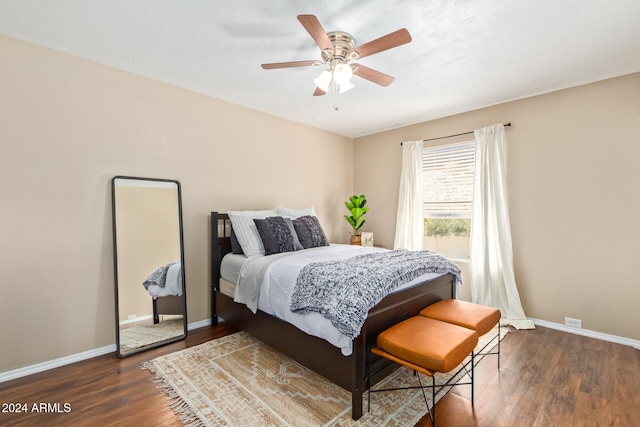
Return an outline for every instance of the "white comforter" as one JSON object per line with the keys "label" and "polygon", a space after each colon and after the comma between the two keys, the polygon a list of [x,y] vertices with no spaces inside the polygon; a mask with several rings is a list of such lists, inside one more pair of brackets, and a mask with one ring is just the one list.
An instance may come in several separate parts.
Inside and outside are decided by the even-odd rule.
{"label": "white comforter", "polygon": [[181,263],[175,263],[169,267],[166,274],[165,286],[163,287],[156,285],[149,285],[147,289],[148,292],[154,299],[159,297],[170,296],[182,296],[182,278]]}
{"label": "white comforter", "polygon": [[[307,263],[347,258],[377,251],[382,251],[386,249],[346,245],[332,245],[328,246],[268,256],[258,256],[248,258],[241,268],[234,296],[234,301],[245,304],[255,313],[257,309],[282,319],[292,324],[308,334],[325,339],[333,345],[340,348],[344,356],[352,353],[352,340],[338,331],[331,322],[318,313],[298,314],[290,311],[291,299],[299,272]],[[422,282],[427,279],[434,278],[441,274],[432,273],[421,276],[410,282],[399,287],[396,291],[410,287]]]}

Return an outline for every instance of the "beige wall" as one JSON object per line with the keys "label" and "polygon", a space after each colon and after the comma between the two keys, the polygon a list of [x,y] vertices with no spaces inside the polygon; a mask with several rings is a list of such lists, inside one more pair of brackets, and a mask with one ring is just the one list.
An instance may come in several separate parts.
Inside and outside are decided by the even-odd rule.
{"label": "beige wall", "polygon": [[[177,179],[182,183],[189,323],[209,319],[208,212],[214,210],[269,208],[279,204],[300,207],[314,204],[332,242],[344,242],[348,235],[342,201],[355,192],[367,194],[371,210],[364,231],[374,231],[376,243],[393,246],[400,166],[400,141],[441,136],[509,120],[507,163],[517,281],[527,316],[563,324],[564,316],[582,319],[584,328],[639,340],[639,285],[633,268],[640,263],[640,200],[633,186],[640,181],[640,74],[633,75],[501,105],[352,140],[22,42],[0,37],[0,196],[0,343],[11,352],[0,352],[0,373],[115,343],[110,178],[121,175]],[[462,296],[469,298],[467,285]],[[468,265],[462,266],[468,279]]]}
{"label": "beige wall", "polygon": [[[366,229],[374,232],[376,243],[393,246],[401,157],[400,141],[423,139],[458,133],[498,123],[512,122],[513,126],[507,129],[507,176],[517,284],[527,316],[563,325],[565,316],[581,319],[583,328],[636,340],[640,340],[640,282],[636,266],[640,265],[640,198],[637,188],[640,176],[640,73],[495,106],[357,139],[355,144],[356,172],[354,190],[367,194],[370,207]],[[469,286],[464,286],[463,297],[470,299]],[[463,265],[466,281],[469,281],[468,265]]]}
{"label": "beige wall", "polygon": [[4,351],[0,352],[0,373],[10,370],[114,344],[115,336],[110,180],[116,175],[177,179],[181,182],[183,199],[186,283],[189,323],[210,318],[208,215],[211,210],[270,208],[280,204],[298,208],[313,204],[331,241],[344,241],[349,229],[342,218],[343,200],[353,191],[353,140],[281,119],[16,40],[0,36],[0,264],[0,342]]}

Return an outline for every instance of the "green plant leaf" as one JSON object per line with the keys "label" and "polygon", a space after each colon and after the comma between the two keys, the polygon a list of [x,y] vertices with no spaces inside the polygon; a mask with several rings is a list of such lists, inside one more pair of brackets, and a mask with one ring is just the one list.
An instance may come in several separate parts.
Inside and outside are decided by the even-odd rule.
{"label": "green plant leaf", "polygon": [[364,213],[363,209],[356,207],[351,210],[352,215],[355,220],[358,220]]}
{"label": "green plant leaf", "polygon": [[353,227],[355,227],[356,224],[354,219],[351,217],[346,215],[344,216],[348,223]]}
{"label": "green plant leaf", "polygon": [[345,215],[344,216],[348,223],[350,224],[354,231],[354,234],[358,235],[358,230],[362,227],[365,222],[365,218],[364,215],[368,212],[369,208],[365,207],[366,201],[366,197],[363,195],[351,195],[348,201],[344,202],[345,205],[351,214],[351,216]]}

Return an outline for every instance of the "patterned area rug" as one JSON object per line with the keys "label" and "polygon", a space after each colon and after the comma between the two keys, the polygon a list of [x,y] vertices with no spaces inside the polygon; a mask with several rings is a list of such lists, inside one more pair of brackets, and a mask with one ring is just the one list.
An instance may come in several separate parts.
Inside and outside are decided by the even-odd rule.
{"label": "patterned area rug", "polygon": [[157,324],[143,325],[128,328],[120,330],[120,344],[121,352],[125,353],[148,345],[182,335],[184,332],[184,323],[182,318],[178,319],[172,319],[163,321]]}
{"label": "patterned area rug", "polygon": [[[351,419],[351,397],[350,393],[262,343],[243,331],[218,339],[146,362],[141,366],[152,373],[152,379],[173,401],[171,406],[186,426],[409,426],[414,425],[427,413],[422,392],[418,389],[371,394],[371,409],[368,413],[365,393],[364,414],[357,422]],[[417,381],[410,370],[401,367],[375,388],[385,388],[417,385]],[[479,348],[496,335],[494,330],[480,339]],[[437,375],[442,382],[446,381],[446,374]],[[508,328],[502,328],[501,337],[508,332]],[[444,394],[440,393],[435,400],[439,401]]]}

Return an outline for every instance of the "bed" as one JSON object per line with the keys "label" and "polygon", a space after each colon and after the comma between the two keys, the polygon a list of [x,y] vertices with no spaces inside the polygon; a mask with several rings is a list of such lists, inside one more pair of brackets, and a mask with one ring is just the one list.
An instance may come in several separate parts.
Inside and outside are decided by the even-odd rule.
{"label": "bed", "polygon": [[148,276],[142,284],[152,299],[153,317],[154,324],[158,324],[160,320],[160,315],[184,315],[184,300],[183,296],[182,269],[180,262],[173,262],[161,266],[150,274]]}
{"label": "bed", "polygon": [[350,392],[352,397],[352,419],[359,419],[363,413],[362,397],[365,391],[395,370],[397,365],[389,362],[385,359],[377,358],[371,360],[371,375],[367,371],[367,358],[371,349],[374,345],[378,334],[392,325],[417,314],[421,309],[438,301],[456,296],[456,278],[451,274],[442,274],[428,280],[389,294],[370,310],[359,333],[350,344],[350,351],[346,356],[344,350],[326,340],[307,333],[287,322],[258,309],[255,313],[244,304],[236,303],[228,290],[230,282],[221,278],[221,264],[224,256],[231,252],[231,229],[229,215],[225,213],[211,212],[210,220],[211,246],[212,324],[216,325],[219,317],[241,330],[245,331],[286,355]]}

